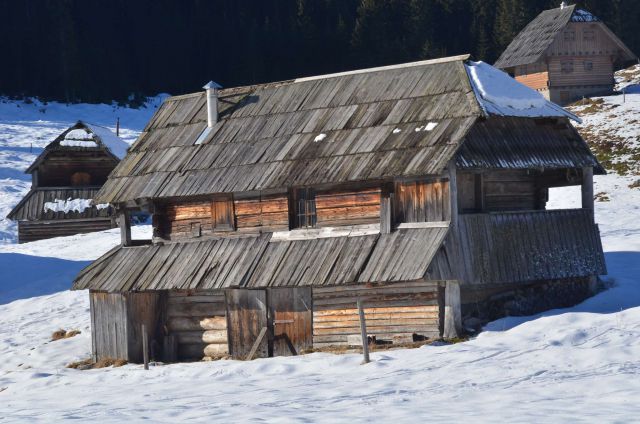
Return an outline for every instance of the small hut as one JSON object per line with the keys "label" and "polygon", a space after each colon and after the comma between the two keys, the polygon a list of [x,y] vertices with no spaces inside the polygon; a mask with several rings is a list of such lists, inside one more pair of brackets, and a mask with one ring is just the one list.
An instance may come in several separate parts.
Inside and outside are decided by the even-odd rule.
{"label": "small hut", "polygon": [[636,56],[602,21],[592,14],[573,5],[568,6],[563,2],[560,8],[543,11],[518,34],[501,55],[494,66],[508,72],[520,82],[540,92],[548,99],[559,104],[566,104],[584,97],[611,94],[614,86],[614,72],[638,61]]}
{"label": "small hut", "polygon": [[104,127],[79,121],[63,132],[48,145],[25,172],[32,175],[32,187],[25,197],[14,207],[7,217],[18,222],[18,239],[20,243],[61,236],[98,231],[115,227],[114,209],[107,203],[94,203],[93,200],[111,172],[126,153],[128,144]]}
{"label": "small hut", "polygon": [[[363,302],[369,341],[390,344],[462,336],[465,322],[533,312],[578,302],[592,293],[597,276],[606,272],[598,228],[594,221],[592,176],[604,172],[570,121],[579,119],[493,67],[462,56],[222,90],[209,83],[203,92],[167,98],[95,199],[116,205],[123,243],[82,270],[72,289],[89,289],[94,358],[123,358],[134,362],[142,360],[142,324],[146,327],[155,358],[186,360],[225,355],[240,358],[298,354],[311,349],[361,343],[356,300]],[[580,185],[583,191],[582,209],[545,210],[549,187]],[[153,239],[144,245],[131,238],[130,213],[143,209],[153,215]]]}

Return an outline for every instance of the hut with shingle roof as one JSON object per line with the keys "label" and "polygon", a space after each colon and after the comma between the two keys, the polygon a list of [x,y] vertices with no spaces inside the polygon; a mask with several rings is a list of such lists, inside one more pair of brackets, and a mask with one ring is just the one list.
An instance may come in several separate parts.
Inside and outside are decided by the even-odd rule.
{"label": "hut with shingle roof", "polygon": [[508,72],[520,82],[540,92],[548,99],[559,104],[566,104],[584,97],[611,94],[614,86],[614,72],[636,62],[638,58],[601,20],[587,11],[579,9],[574,5],[567,6],[563,4],[559,8],[543,11],[518,34],[501,55],[494,66]]}
{"label": "hut with shingle roof", "polygon": [[18,239],[20,243],[49,238],[103,230],[115,227],[114,209],[108,204],[93,203],[94,198],[112,170],[126,153],[128,144],[114,134],[108,129],[94,124],[78,121],[49,143],[25,172],[32,175],[32,187],[22,200],[12,209],[7,218],[18,222]]}
{"label": "hut with shingle roof", "polygon": [[[586,296],[596,276],[606,272],[593,208],[592,175],[604,171],[569,121],[576,117],[492,67],[461,56],[224,90],[208,83],[205,92],[167,98],[95,198],[117,206],[123,243],[81,271],[72,288],[90,290],[94,356],[142,360],[142,323],[158,358],[182,360],[229,355],[236,358],[298,354],[313,349],[361,342],[356,300],[363,301],[370,343],[401,343],[456,337],[463,332],[463,317],[489,318],[573,302]],[[582,209],[545,210],[549,187],[581,185],[585,194]],[[146,241],[132,240],[129,215],[140,209],[153,215],[153,238]],[[540,295],[527,305],[504,302],[532,292]]]}

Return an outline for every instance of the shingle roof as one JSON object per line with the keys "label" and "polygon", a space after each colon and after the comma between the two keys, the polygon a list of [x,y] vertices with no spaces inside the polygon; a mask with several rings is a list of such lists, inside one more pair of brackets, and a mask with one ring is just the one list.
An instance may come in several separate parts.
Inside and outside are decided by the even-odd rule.
{"label": "shingle roof", "polygon": [[[77,120],[77,123],[68,128],[59,135],[50,143],[45,148],[25,172],[32,173],[46,158],[52,151],[69,150],[92,150],[103,151],[108,155],[113,157],[114,161],[122,159],[126,154],[129,146],[125,141],[118,137],[107,128]],[[80,133],[84,134],[81,138],[73,137],[74,132],[76,134]]]}
{"label": "shingle roof", "polygon": [[78,199],[93,199],[99,190],[99,187],[84,187],[80,188],[38,188],[30,190],[28,194],[16,205],[8,215],[7,218],[13,220],[42,220],[65,219],[93,218],[100,217],[110,217],[112,212],[112,207],[106,207],[98,209],[95,205],[87,208],[81,211],[71,211],[67,212],[45,209],[45,203],[54,202],[57,200]]}
{"label": "shingle roof", "polygon": [[513,40],[495,63],[494,66],[502,69],[522,65],[534,63],[541,57],[554,40],[557,35],[566,25],[570,20],[575,9],[575,5],[559,8],[546,10],[541,13],[522,30]]}
{"label": "shingle roof", "polygon": [[[206,102],[204,93],[168,98],[104,186],[98,197],[101,202],[116,203],[141,198],[157,198],[259,190],[314,184],[369,180],[397,176],[414,176],[439,173],[456,150],[464,135],[482,111],[479,107],[464,66],[464,56],[431,62],[422,62],[378,70],[340,74],[220,91],[220,119],[200,145],[194,143],[206,128]],[[415,131],[431,121],[439,123],[433,131]]]}
{"label": "shingle roof", "polygon": [[409,281],[423,278],[433,257],[441,245],[448,231],[447,226],[437,228],[403,229],[387,234],[336,237],[289,241],[271,241],[271,234],[247,237],[217,238],[194,242],[115,248],[81,271],[74,282],[73,289],[90,289],[108,291],[131,291],[177,289],[216,289],[230,287],[305,286],[326,286],[360,282],[380,282]]}

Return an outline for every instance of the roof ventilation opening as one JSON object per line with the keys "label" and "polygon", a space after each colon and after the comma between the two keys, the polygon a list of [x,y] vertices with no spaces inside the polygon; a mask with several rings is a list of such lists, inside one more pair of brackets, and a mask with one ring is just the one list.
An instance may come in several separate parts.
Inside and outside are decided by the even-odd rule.
{"label": "roof ventilation opening", "polygon": [[211,128],[218,120],[218,107],[217,103],[218,97],[218,90],[222,88],[220,85],[212,81],[211,81],[203,87],[206,91],[207,105],[208,127]]}

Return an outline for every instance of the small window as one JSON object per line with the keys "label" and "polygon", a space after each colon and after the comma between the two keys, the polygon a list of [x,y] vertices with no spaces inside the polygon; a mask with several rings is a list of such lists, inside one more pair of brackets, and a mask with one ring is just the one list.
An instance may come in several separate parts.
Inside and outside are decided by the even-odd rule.
{"label": "small window", "polygon": [[212,219],[212,224],[214,231],[233,231],[235,227],[234,224],[234,208],[233,199],[230,197],[220,197],[222,198],[217,198],[212,201],[211,209]]}
{"label": "small window", "polygon": [[585,61],[583,62],[584,70],[587,71],[592,71],[593,69],[593,62],[591,61]]}
{"label": "small window", "polygon": [[291,199],[293,215],[293,224],[292,228],[315,228],[317,223],[316,208],[316,194],[314,188],[303,188],[299,189],[294,189],[292,193]]}
{"label": "small window", "polygon": [[575,31],[565,31],[564,34],[564,40],[567,41],[574,41],[575,39]]}
{"label": "small window", "polygon": [[83,172],[75,172],[71,177],[71,186],[87,186],[91,184],[91,177],[89,173]]}
{"label": "small window", "polygon": [[592,30],[585,30],[583,33],[583,39],[586,41],[590,41],[595,39],[595,32]]}
{"label": "small window", "polygon": [[564,73],[573,73],[574,69],[574,66],[573,61],[565,61],[561,62],[561,72]]}

